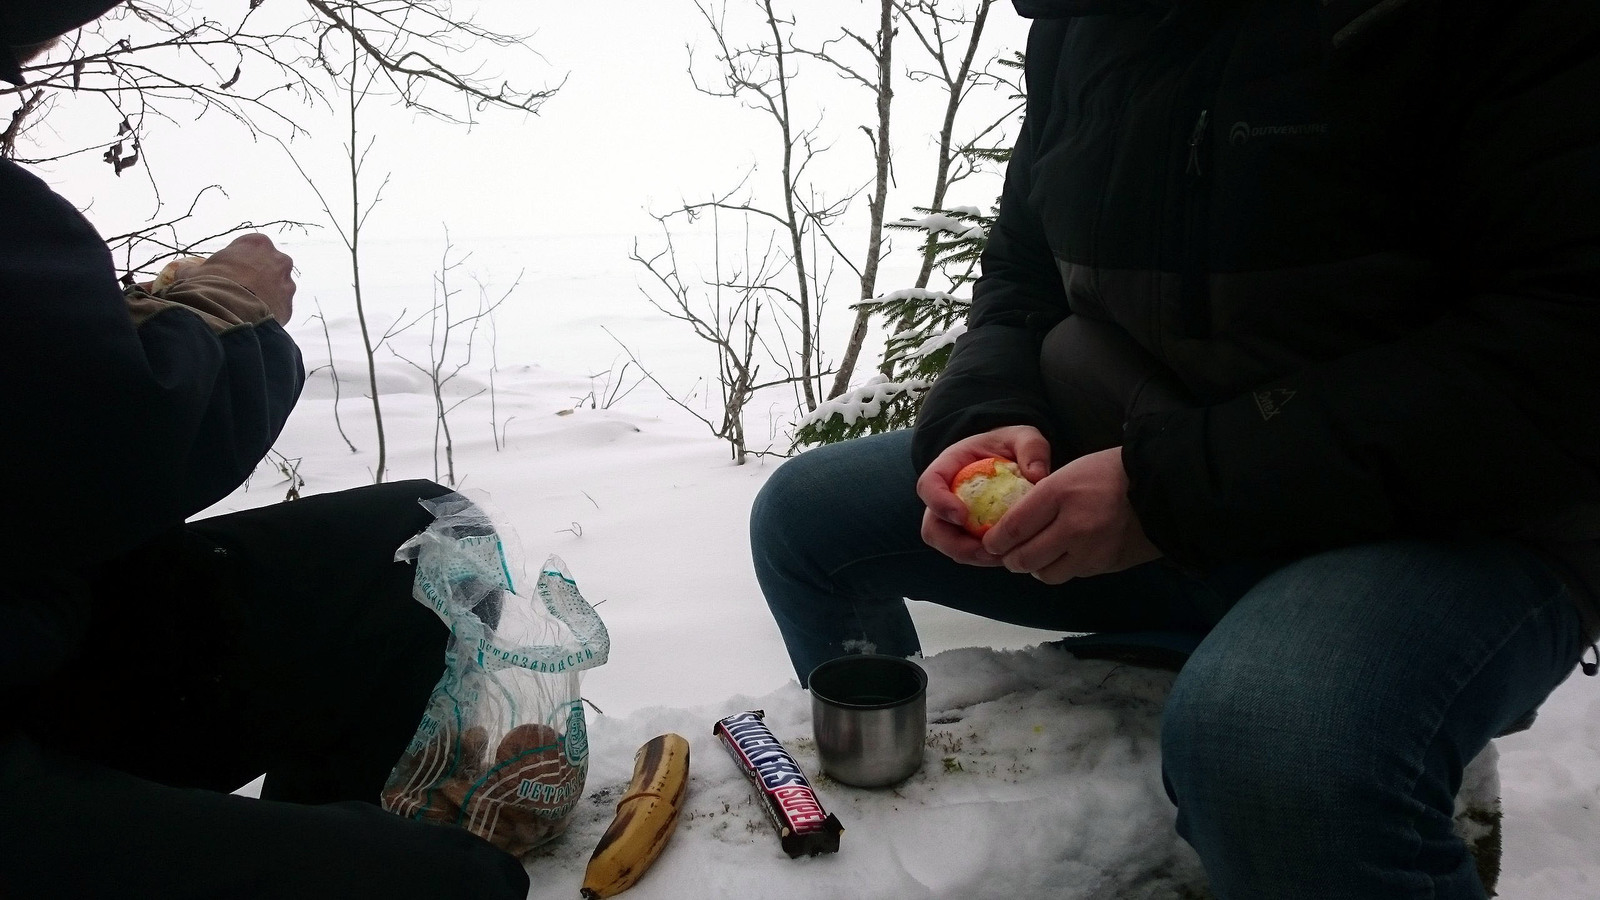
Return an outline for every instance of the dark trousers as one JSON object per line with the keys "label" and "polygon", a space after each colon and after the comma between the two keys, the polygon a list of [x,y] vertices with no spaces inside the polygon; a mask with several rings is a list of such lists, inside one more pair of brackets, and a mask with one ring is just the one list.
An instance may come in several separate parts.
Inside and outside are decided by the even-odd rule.
{"label": "dark trousers", "polygon": [[[94,585],[94,620],[79,659],[18,704],[22,729],[0,743],[0,898],[156,898],[523,898],[528,876],[516,860],[464,831],[403,820],[376,806],[383,782],[415,729],[442,668],[446,629],[433,612],[411,598],[412,567],[392,561],[395,549],[432,520],[416,501],[446,492],[436,484],[415,480],[324,495],[192,523],[101,569]],[[264,772],[266,778],[260,801],[229,794]]]}

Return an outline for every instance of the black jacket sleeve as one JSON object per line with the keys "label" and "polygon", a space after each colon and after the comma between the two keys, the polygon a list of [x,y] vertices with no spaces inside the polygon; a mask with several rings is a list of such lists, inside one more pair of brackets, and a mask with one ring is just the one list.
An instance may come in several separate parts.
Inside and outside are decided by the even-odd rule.
{"label": "black jacket sleeve", "polygon": [[1498,5],[1478,23],[1463,22],[1460,62],[1449,81],[1460,108],[1452,118],[1464,124],[1442,157],[1437,219],[1452,306],[1446,314],[1403,339],[1309,367],[1216,406],[1137,417],[1127,427],[1123,457],[1132,481],[1132,499],[1148,535],[1168,556],[1197,566],[1252,553],[1296,553],[1402,533],[1470,531],[1575,541],[1600,536],[1600,525],[1589,512],[1600,507],[1600,134],[1594,98],[1600,95],[1600,18],[1591,3],[1554,1],[1513,7]]}
{"label": "black jacket sleeve", "polygon": [[10,162],[0,162],[0,336],[4,343],[6,425],[0,432],[0,459],[9,478],[9,537],[0,553],[8,574],[0,591],[0,683],[40,678],[69,651],[83,624],[82,581],[95,566],[178,524],[238,487],[269,448],[286,420],[304,380],[299,353],[289,335],[272,319],[225,321],[171,301],[133,310],[117,282],[109,251],[86,220],[38,179]]}
{"label": "black jacket sleeve", "polygon": [[1037,136],[1033,129],[1048,108],[1054,75],[1052,52],[1059,53],[1059,22],[1040,22],[1030,29],[1027,78],[1030,87],[1027,114],[1007,169],[997,220],[990,233],[981,261],[982,275],[975,284],[968,329],[958,340],[946,368],[922,402],[914,431],[912,457],[918,471],[924,470],[941,451],[962,438],[1007,425],[1034,425],[1057,444],[1038,363],[1043,336],[1069,313],[1058,269],[1041,225],[1029,202]]}

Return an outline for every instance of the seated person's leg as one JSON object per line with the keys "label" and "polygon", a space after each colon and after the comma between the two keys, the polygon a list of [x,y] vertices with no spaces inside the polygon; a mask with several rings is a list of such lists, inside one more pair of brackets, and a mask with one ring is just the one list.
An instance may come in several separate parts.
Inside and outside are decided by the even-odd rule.
{"label": "seated person's leg", "polygon": [[240,647],[232,601],[213,571],[211,547],[178,528],[140,546],[124,557],[101,566],[85,594],[91,610],[88,627],[75,657],[18,695],[23,708],[14,725],[46,747],[169,785],[223,791],[235,790],[265,771],[267,750],[247,717],[244,685],[233,674]]}
{"label": "seated person's leg", "polygon": [[377,801],[382,784],[410,739],[443,668],[446,628],[434,613],[411,597],[412,565],[394,562],[394,550],[433,519],[417,500],[446,492],[430,482],[406,482],[321,495],[197,522],[161,537],[102,569],[93,584],[94,616],[79,659],[42,683],[25,727],[45,745],[168,785],[230,791],[267,771],[263,797],[302,802]]}
{"label": "seated person's leg", "polygon": [[925,600],[1015,624],[1066,631],[1205,630],[1238,591],[1188,577],[1158,562],[1119,573],[1052,586],[1002,569],[959,565],[923,543],[919,534],[923,505],[916,495],[908,430],[816,448],[784,463],[771,476],[753,506],[750,526],[755,571],[802,684],[812,667],[829,658],[866,649],[897,655],[915,654],[920,646],[903,598]]}
{"label": "seated person's leg", "polygon": [[1217,897],[1229,900],[1256,898],[1482,898],[1484,894],[1466,846],[1452,834],[1453,807],[1463,768],[1500,731],[1540,704],[1577,664],[1582,648],[1578,615],[1562,584],[1530,552],[1511,544],[1397,541],[1329,551],[1292,564],[1265,578],[1242,598],[1204,640],[1174,684],[1163,723],[1163,765],[1169,793],[1179,808],[1178,828],[1204,861]]}
{"label": "seated person's leg", "polygon": [[[198,522],[105,567],[95,583],[95,617],[81,658],[40,685],[32,708],[0,752],[0,804],[18,825],[0,837],[0,888],[31,896],[524,896],[526,879],[517,861],[464,831],[409,822],[376,807],[379,791],[417,725],[442,668],[446,629],[434,613],[411,597],[412,566],[393,562],[394,549],[433,520],[417,501],[447,491],[424,481],[323,495]],[[267,771],[263,796],[296,802],[254,801],[225,794]]]}
{"label": "seated person's leg", "polygon": [[240,661],[231,672],[248,690],[247,716],[271,751],[262,798],[308,803],[354,800],[374,802],[394,763],[416,729],[426,702],[441,673],[447,630],[434,612],[412,598],[413,566],[392,560],[397,547],[433,521],[417,501],[448,493],[445,488],[422,480],[371,486],[316,496],[192,523],[189,531],[212,546],[218,575],[239,616]]}
{"label": "seated person's leg", "polygon": [[408,482],[338,492],[204,520],[150,542],[123,559],[103,567],[93,585],[94,613],[81,658],[41,684],[24,728],[50,747],[167,785],[231,791],[266,771],[264,797],[310,803],[357,799],[375,803],[383,783],[420,720],[427,699],[442,670],[446,628],[433,612],[411,598],[412,566],[392,561],[396,547],[432,521],[417,499],[447,492],[431,482]]}
{"label": "seated person's leg", "polygon": [[405,820],[367,804],[353,802],[311,806],[248,799],[217,792],[170,787],[40,748],[29,739],[0,739],[0,808],[5,811],[6,827],[0,830],[0,887],[7,897],[72,900],[112,897],[205,898],[378,897],[388,900],[520,900],[527,895],[528,877],[520,862],[463,830]]}

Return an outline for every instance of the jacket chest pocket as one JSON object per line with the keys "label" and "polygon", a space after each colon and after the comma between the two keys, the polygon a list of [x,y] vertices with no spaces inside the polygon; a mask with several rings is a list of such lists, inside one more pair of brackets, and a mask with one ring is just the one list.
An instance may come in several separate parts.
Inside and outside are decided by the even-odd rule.
{"label": "jacket chest pocket", "polygon": [[[1427,146],[1435,138],[1432,62],[1428,44],[1403,27],[1411,19],[1389,19],[1343,53],[1331,51],[1325,26],[1304,9],[1321,10],[1321,3],[1306,3],[1294,32],[1302,37],[1299,49],[1275,59],[1257,49],[1275,29],[1264,26],[1246,33],[1236,67],[1229,71],[1213,107],[1211,210],[1203,240],[1210,271],[1232,273],[1322,264],[1389,252],[1419,252],[1423,204],[1432,177]],[[1225,329],[1242,311],[1221,304],[1211,310],[1211,329]]]}

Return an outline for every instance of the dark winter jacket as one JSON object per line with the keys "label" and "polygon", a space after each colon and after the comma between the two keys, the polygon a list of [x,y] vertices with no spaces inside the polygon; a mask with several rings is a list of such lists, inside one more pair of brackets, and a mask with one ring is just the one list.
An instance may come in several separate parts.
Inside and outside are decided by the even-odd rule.
{"label": "dark winter jacket", "polygon": [[[1588,0],[1382,0],[1176,0],[1171,4],[1086,0],[1016,0],[1035,19],[1027,47],[1028,107],[975,293],[969,329],[921,410],[913,449],[920,469],[954,440],[1004,424],[1037,424],[1063,457],[1120,444],[1135,507],[1150,538],[1174,562],[1199,567],[1248,556],[1286,556],[1399,535],[1496,534],[1528,539],[1564,561],[1593,559],[1600,534],[1600,33],[1600,5]],[[1116,429],[1107,436],[1092,415],[1054,403],[1045,373],[1102,377],[1086,360],[1105,351],[1149,370],[1154,390],[1107,396]]]}
{"label": "dark winter jacket", "polygon": [[[300,356],[292,340],[259,300],[237,284],[214,276],[186,279],[158,296],[120,288],[110,253],[98,234],[71,204],[12,162],[0,161],[0,369],[4,382],[4,426],[0,428],[0,470],[6,477],[4,541],[0,541],[0,685],[44,680],[74,651],[87,621],[85,583],[98,565],[173,527],[237,488],[270,447],[295,401],[303,380]],[[138,647],[103,647],[86,656],[92,663],[110,665]]]}

